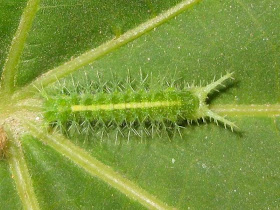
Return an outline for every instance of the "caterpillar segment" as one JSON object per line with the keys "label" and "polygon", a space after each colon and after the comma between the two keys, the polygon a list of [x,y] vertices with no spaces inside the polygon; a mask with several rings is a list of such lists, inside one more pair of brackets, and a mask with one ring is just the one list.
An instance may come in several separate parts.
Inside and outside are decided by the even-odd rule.
{"label": "caterpillar segment", "polygon": [[[231,78],[233,73],[227,73],[219,79],[203,87],[199,87],[186,85],[182,88],[174,85],[174,82],[166,83],[166,86],[151,88],[144,83],[148,78],[141,75],[141,80],[138,87],[133,84],[135,81],[130,78],[127,79],[128,85],[124,85],[120,81],[115,85],[104,84],[98,91],[87,91],[83,88],[75,87],[76,90],[82,89],[82,92],[77,91],[73,93],[67,90],[68,94],[61,94],[45,97],[44,115],[46,120],[52,125],[60,129],[64,133],[100,133],[102,136],[112,128],[116,130],[116,136],[133,135],[142,137],[144,135],[153,137],[156,134],[160,136],[175,131],[182,135],[180,131],[186,123],[190,124],[194,121],[198,123],[200,121],[206,122],[207,118],[218,124],[218,122],[223,123],[226,129],[228,126],[232,131],[238,127],[225,118],[210,110],[206,101],[209,94],[219,88],[227,80]],[[97,86],[91,83],[92,88]],[[100,78],[98,78],[100,84]]]}

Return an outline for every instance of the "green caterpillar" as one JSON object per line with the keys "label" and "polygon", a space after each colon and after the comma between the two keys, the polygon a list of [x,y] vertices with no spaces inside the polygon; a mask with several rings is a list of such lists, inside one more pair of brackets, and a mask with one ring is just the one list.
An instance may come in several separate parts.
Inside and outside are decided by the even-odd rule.
{"label": "green caterpillar", "polygon": [[149,136],[153,136],[155,132],[161,135],[165,131],[173,129],[178,130],[183,127],[184,122],[190,123],[198,120],[207,118],[214,119],[215,122],[222,122],[227,127],[236,128],[235,124],[211,111],[205,101],[209,93],[214,90],[226,80],[232,77],[232,73],[228,73],[218,80],[204,87],[185,87],[181,88],[168,86],[162,87],[158,87],[154,90],[146,86],[141,85],[135,88],[131,84],[125,87],[118,85],[113,88],[104,87],[94,91],[79,90],[74,93],[70,92],[46,97],[44,105],[44,117],[50,124],[66,133],[74,129],[77,133],[84,132],[88,134],[90,132],[97,133],[102,129],[102,133],[107,132],[109,128],[117,129],[122,135],[126,132],[128,136],[132,133],[142,137],[143,133]]}

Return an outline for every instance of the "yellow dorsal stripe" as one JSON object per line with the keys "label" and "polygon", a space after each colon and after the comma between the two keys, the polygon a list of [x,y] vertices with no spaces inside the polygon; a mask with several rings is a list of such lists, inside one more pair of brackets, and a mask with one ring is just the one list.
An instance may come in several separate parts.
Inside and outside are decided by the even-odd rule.
{"label": "yellow dorsal stripe", "polygon": [[181,101],[157,101],[153,102],[138,102],[126,103],[112,104],[92,105],[75,105],[71,106],[71,110],[74,112],[81,111],[92,111],[109,110],[113,110],[132,109],[146,108],[159,107],[167,107],[172,106],[181,105]]}

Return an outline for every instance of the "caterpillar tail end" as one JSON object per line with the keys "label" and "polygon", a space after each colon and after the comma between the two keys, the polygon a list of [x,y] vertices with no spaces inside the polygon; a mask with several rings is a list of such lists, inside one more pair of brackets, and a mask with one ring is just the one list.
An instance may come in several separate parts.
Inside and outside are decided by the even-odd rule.
{"label": "caterpillar tail end", "polygon": [[208,109],[207,113],[206,111],[206,116],[210,118],[210,122],[212,120],[212,118],[217,125],[219,121],[220,122],[223,123],[225,128],[230,128],[232,132],[234,131],[238,131],[240,130],[238,126],[234,125],[236,124],[219,115]]}
{"label": "caterpillar tail end", "polygon": [[220,86],[224,86],[223,83],[225,81],[229,79],[235,79],[231,76],[235,73],[233,72],[229,73],[228,73],[223,76],[219,79],[215,81],[213,80],[214,81],[203,88],[204,93],[207,95],[211,92],[217,90],[215,91],[219,91],[216,89]]}
{"label": "caterpillar tail end", "polygon": [[[220,122],[223,123],[225,128],[230,128],[232,132],[240,130],[239,127],[236,126],[235,123],[231,122],[224,117],[221,116],[214,112],[209,109],[206,112],[206,116],[208,116],[212,121],[212,118],[217,125],[219,121]],[[229,72],[223,76],[219,79],[211,83],[203,88],[204,94],[207,95],[213,91],[214,90],[219,91],[216,89],[220,86],[224,86],[223,83],[225,81],[229,79],[235,79],[231,76],[235,73],[233,72]]]}
{"label": "caterpillar tail end", "polygon": [[204,87],[197,88],[194,93],[198,97],[200,102],[199,106],[199,110],[195,116],[195,118],[209,117],[211,122],[212,119],[217,125],[219,121],[220,122],[224,124],[225,128],[229,128],[233,131],[239,131],[240,129],[232,122],[212,111],[208,108],[208,106],[205,101],[208,97],[209,93],[213,91],[218,91],[218,87],[223,85],[224,87],[223,82],[229,79],[235,79],[232,77],[233,73],[233,72],[226,74],[219,79],[211,83]]}

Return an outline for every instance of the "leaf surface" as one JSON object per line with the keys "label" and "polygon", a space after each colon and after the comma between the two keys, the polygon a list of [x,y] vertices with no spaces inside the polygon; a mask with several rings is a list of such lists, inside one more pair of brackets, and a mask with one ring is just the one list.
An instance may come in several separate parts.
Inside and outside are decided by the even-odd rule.
{"label": "leaf surface", "polygon": [[[181,78],[189,82],[195,81],[195,85],[210,83],[214,77],[218,77],[228,71],[234,73],[235,80],[230,83],[218,93],[212,94],[209,101],[213,109],[225,109],[224,113],[239,126],[241,132],[234,132],[212,123],[188,126],[182,131],[183,139],[178,136],[171,141],[167,138],[146,139],[142,142],[136,139],[129,141],[125,138],[116,143],[114,138],[102,141],[98,139],[87,140],[83,137],[73,141],[96,158],[162,201],[179,209],[193,208],[198,209],[224,208],[229,209],[279,209],[280,168],[279,108],[272,114],[268,111],[280,102],[279,78],[280,38],[280,3],[276,0],[224,0],[205,0],[152,31],[131,42],[76,72],[73,76],[77,82],[82,81],[85,70],[91,78],[97,71],[101,72],[105,80],[112,80],[111,72],[115,72],[119,77],[126,77],[128,69],[136,78],[140,70],[158,76]],[[178,1],[118,1],[61,1],[43,0],[26,42],[18,69],[17,84],[21,87],[43,73],[123,33],[152,18],[161,12],[175,5]],[[22,142],[26,161],[31,175],[36,196],[42,209],[88,209],[92,208],[117,209],[142,209],[141,205],[100,180],[90,175],[50,147],[31,137],[25,137]],[[0,31],[0,65],[4,64],[10,43],[26,1],[4,1],[0,2]],[[0,176],[1,180],[0,203],[11,207],[11,209],[20,208],[20,203],[7,165],[1,160]],[[259,105],[259,110],[252,112],[252,104]],[[232,111],[233,106],[244,111]]]}

